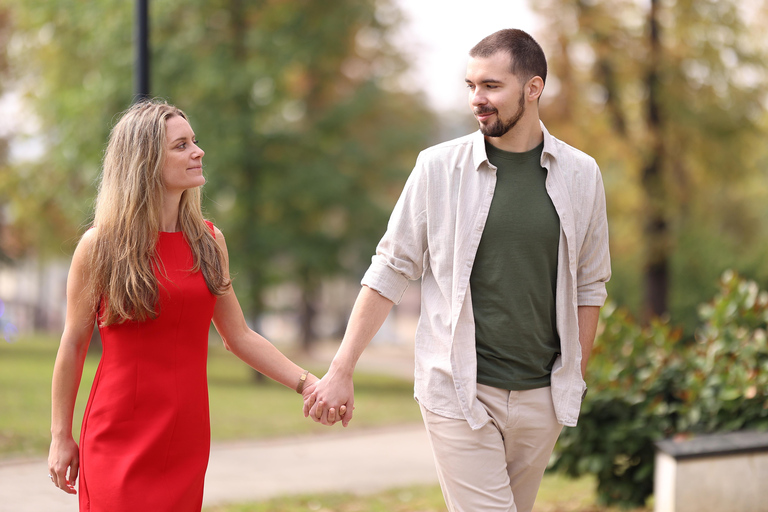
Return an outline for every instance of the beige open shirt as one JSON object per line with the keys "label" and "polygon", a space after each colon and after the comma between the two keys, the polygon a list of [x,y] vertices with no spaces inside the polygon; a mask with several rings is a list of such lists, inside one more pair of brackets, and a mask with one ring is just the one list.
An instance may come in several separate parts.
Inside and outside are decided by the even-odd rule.
{"label": "beige open shirt", "polygon": [[[496,183],[496,169],[487,159],[483,135],[478,132],[428,148],[421,153],[389,220],[388,227],[362,283],[397,304],[411,281],[422,277],[421,313],[415,337],[415,398],[430,411],[449,418],[466,419],[474,430],[489,422],[489,417],[476,397],[476,361],[475,334],[469,280],[474,260],[488,214]],[[556,300],[556,323],[561,342],[561,354],[554,363],[551,388],[556,415],[561,425],[574,426],[577,421],[585,385],[581,375],[581,349],[578,338],[577,306],[603,306],[606,296],[605,284],[611,275],[604,190],[600,171],[594,159],[551,136],[542,123],[544,142],[541,165],[548,170],[546,188],[560,219]]]}

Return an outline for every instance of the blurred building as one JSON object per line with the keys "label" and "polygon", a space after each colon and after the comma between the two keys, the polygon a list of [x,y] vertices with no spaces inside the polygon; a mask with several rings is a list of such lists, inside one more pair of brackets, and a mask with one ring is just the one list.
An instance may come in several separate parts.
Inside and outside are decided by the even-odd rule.
{"label": "blurred building", "polygon": [[16,331],[21,334],[37,331],[62,331],[66,312],[66,283],[70,260],[63,260],[42,262],[34,258],[0,263],[0,300],[3,306],[0,316],[0,336],[5,332]]}
{"label": "blurred building", "polygon": [[[7,332],[21,335],[36,332],[47,332],[62,333],[66,313],[66,283],[70,263],[68,259],[40,261],[34,258],[11,261],[6,260],[0,263],[0,337],[4,337],[2,329],[8,326]],[[327,280],[322,285],[316,306],[317,314],[313,322],[318,341],[339,340],[343,335],[349,315],[360,287],[357,280],[345,278]],[[300,301],[300,291],[293,285],[275,286],[267,292],[265,299],[267,310],[258,321],[249,322],[258,331],[274,342],[282,344],[294,344],[300,337],[297,307]],[[374,339],[374,343],[401,345],[412,343],[420,307],[420,289],[418,280],[409,287],[400,305],[395,307]]]}

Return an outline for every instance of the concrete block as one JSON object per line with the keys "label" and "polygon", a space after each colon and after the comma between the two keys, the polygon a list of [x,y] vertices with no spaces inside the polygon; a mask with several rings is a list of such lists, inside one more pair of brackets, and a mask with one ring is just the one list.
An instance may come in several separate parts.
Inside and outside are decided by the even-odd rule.
{"label": "concrete block", "polygon": [[654,482],[654,512],[768,512],[768,432],[736,432],[734,433],[700,436],[685,440],[668,440],[657,443]]}

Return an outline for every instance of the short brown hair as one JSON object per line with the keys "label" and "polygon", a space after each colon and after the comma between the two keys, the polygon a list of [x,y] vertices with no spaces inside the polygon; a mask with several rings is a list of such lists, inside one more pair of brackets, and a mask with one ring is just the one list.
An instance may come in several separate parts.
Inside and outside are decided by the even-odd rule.
{"label": "short brown hair", "polygon": [[469,53],[470,57],[488,58],[501,51],[508,53],[511,58],[512,66],[511,70],[523,83],[535,76],[539,76],[546,84],[547,68],[546,58],[540,45],[527,33],[518,29],[503,29],[486,37],[474,46]]}

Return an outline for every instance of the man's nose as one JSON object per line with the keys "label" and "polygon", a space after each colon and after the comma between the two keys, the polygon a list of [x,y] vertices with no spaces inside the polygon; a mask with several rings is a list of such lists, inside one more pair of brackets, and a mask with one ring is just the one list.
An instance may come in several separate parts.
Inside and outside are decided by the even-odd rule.
{"label": "man's nose", "polygon": [[470,104],[473,106],[478,106],[483,105],[487,103],[487,99],[484,93],[480,89],[476,89],[470,92]]}

